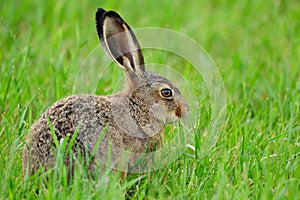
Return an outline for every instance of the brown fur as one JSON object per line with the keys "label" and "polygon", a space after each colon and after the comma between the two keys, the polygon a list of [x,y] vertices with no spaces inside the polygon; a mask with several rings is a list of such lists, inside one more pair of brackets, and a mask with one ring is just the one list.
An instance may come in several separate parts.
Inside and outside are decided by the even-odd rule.
{"label": "brown fur", "polygon": [[[186,116],[189,108],[181,96],[179,90],[165,78],[159,75],[145,70],[141,52],[137,43],[135,48],[139,49],[138,53],[132,54],[130,52],[122,53],[122,60],[113,57],[114,61],[121,66],[124,71],[127,78],[124,89],[118,93],[108,96],[99,96],[87,94],[76,95],[70,96],[58,101],[48,108],[38,121],[33,124],[28,135],[24,149],[23,156],[23,174],[28,169],[30,175],[34,173],[41,167],[47,170],[53,167],[55,163],[55,157],[54,152],[55,146],[50,127],[52,127],[59,142],[67,137],[71,138],[78,128],[78,134],[74,144],[72,150],[75,155],[79,149],[83,155],[86,151],[90,154],[95,147],[98,139],[102,137],[100,144],[89,166],[92,170],[97,162],[107,167],[120,168],[120,163],[124,162],[123,156],[126,151],[131,153],[121,169],[127,171],[127,165],[132,168],[140,153],[147,151],[152,152],[157,144],[160,149],[163,138],[163,130],[166,123],[170,121],[168,116],[175,116],[179,118]],[[117,23],[103,23],[107,20],[117,20],[123,22],[122,18],[112,11],[108,12],[99,9],[97,13],[97,27],[100,23],[109,25]],[[158,93],[162,87],[168,87],[175,93],[173,99],[164,99]],[[112,46],[106,46],[110,43],[103,32],[99,33],[100,41],[108,41],[102,44],[110,56],[110,48],[116,48]],[[124,30],[122,29],[110,26],[102,28],[112,34],[116,30]],[[134,51],[131,44],[124,43],[125,48]],[[108,160],[109,154],[107,149],[111,148],[111,160]],[[65,164],[69,165],[70,161],[68,157],[65,160]],[[126,62],[130,53],[131,62]],[[131,29],[126,23],[125,27],[129,30]],[[136,62],[141,62],[134,66],[131,66]],[[107,129],[105,133],[102,132],[106,126]],[[133,33],[129,33],[129,36],[134,37]],[[121,42],[127,41],[122,38]]]}

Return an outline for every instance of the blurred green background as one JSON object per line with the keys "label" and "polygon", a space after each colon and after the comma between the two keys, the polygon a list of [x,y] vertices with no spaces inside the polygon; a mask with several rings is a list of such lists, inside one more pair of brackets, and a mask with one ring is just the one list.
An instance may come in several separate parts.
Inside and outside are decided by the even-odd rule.
{"label": "blurred green background", "polygon": [[[0,5],[0,82],[0,171],[1,199],[35,198],[37,196],[48,199],[69,198],[105,198],[122,197],[138,199],[180,199],[185,198],[198,199],[210,198],[239,199],[297,199],[300,195],[300,167],[299,163],[300,147],[300,105],[300,1],[294,0],[287,1],[279,0],[255,1],[214,0],[188,1],[179,0],[167,1],[80,1],[76,0],[48,1],[2,1]],[[186,34],[202,45],[217,65],[223,78],[227,96],[227,115],[224,129],[215,149],[203,159],[198,159],[196,155],[182,156],[167,169],[146,174],[138,180],[134,179],[139,175],[132,175],[122,182],[116,180],[111,182],[108,187],[102,188],[84,178],[70,186],[55,184],[44,189],[38,194],[34,191],[40,186],[23,180],[21,169],[21,155],[25,136],[31,125],[47,107],[57,100],[71,94],[76,72],[81,63],[99,43],[96,35],[94,15],[98,7],[117,11],[128,23],[132,28],[151,27],[162,27],[172,29]],[[205,114],[201,120],[199,133],[195,133],[195,149],[200,148],[206,126],[209,122],[209,118]],[[109,76],[99,87],[99,92],[109,94],[114,84]],[[152,60],[171,66],[175,63],[164,57],[148,54]],[[40,177],[34,177],[37,183]]]}

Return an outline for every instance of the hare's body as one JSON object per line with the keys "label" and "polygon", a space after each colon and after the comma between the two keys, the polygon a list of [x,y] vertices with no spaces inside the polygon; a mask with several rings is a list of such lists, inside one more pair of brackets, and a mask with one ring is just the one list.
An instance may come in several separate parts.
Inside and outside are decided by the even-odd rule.
{"label": "hare's body", "polygon": [[[55,163],[55,157],[54,153],[55,143],[53,137],[53,131],[58,141],[62,141],[66,138],[71,138],[76,132],[77,134],[72,150],[76,154],[79,149],[82,154],[94,152],[90,167],[93,167],[96,162],[114,168],[118,168],[127,151],[129,155],[125,162],[122,169],[127,170],[127,166],[132,167],[139,155],[143,152],[151,152],[156,145],[159,149],[163,136],[163,130],[166,123],[172,123],[186,115],[188,111],[188,107],[180,94],[179,90],[165,78],[157,74],[145,70],[144,62],[142,53],[135,37],[129,27],[118,14],[112,11],[107,12],[99,8],[96,17],[98,34],[103,47],[116,63],[120,65],[125,72],[126,80],[124,89],[119,93],[108,96],[99,96],[86,94],[70,96],[64,99],[58,101],[48,108],[39,120],[33,124],[30,130],[23,153],[23,171],[25,174],[28,168],[30,174],[35,173],[40,166],[46,169],[53,167]],[[69,156],[64,162],[69,165]]]}
{"label": "hare's body", "polygon": [[[126,127],[116,122],[111,112],[112,108],[112,103],[111,99],[121,98],[120,102],[125,106],[134,105],[129,111],[131,117],[136,120],[136,123],[142,127],[145,122],[149,123],[152,119],[141,110],[146,110],[147,106],[139,103],[145,103],[131,97],[122,97],[118,95],[106,96],[84,95],[74,95],[58,101],[48,108],[39,120],[32,125],[30,135],[27,140],[27,145],[24,150],[23,166],[27,166],[27,163],[30,159],[29,167],[33,173],[42,165],[45,169],[52,168],[55,162],[55,158],[52,150],[55,145],[50,126],[55,133],[58,141],[62,141],[68,134],[69,140],[76,131],[78,131],[75,144],[72,151],[76,152],[79,146],[83,155],[87,150],[90,154],[99,139],[100,144],[93,160],[98,160],[105,163],[108,158],[108,149],[112,147],[112,165],[117,164],[124,150],[129,149],[137,155],[147,148],[151,150],[162,137],[163,126],[160,127],[160,131],[154,135],[147,135],[147,129],[138,131],[139,136],[130,135],[127,131],[136,127]],[[134,158],[131,158],[129,164],[133,166]],[[108,141],[112,143],[108,148]],[[114,168],[119,166],[110,166]],[[102,130],[107,127],[104,132]]]}

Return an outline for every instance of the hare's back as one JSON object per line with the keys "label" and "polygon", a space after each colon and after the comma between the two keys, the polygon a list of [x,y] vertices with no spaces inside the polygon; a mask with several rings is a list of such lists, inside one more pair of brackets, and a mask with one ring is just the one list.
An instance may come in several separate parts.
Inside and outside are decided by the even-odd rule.
{"label": "hare's back", "polygon": [[65,98],[55,103],[50,107],[46,111],[41,118],[48,121],[47,122],[51,124],[58,138],[60,137],[64,137],[68,134],[73,134],[78,128],[78,137],[81,138],[83,133],[98,133],[105,125],[110,123],[111,114],[110,113],[111,108],[110,97],[103,96],[89,95],[74,95]]}
{"label": "hare's back", "polygon": [[44,143],[53,143],[51,128],[53,130],[58,140],[64,139],[67,135],[72,136],[77,130],[78,132],[76,139],[79,142],[90,141],[98,137],[101,132],[106,125],[111,123],[110,105],[110,97],[90,95],[74,95],[65,98],[56,102],[45,111],[42,116],[38,121],[34,123],[30,130],[29,139],[34,143],[36,142],[42,144],[38,146],[44,146],[43,142]]}
{"label": "hare's back", "polygon": [[46,168],[53,166],[54,160],[52,149],[54,143],[52,130],[53,130],[59,142],[68,135],[71,136],[77,131],[78,131],[74,147],[74,151],[78,147],[84,150],[84,145],[88,145],[88,147],[92,147],[97,140],[101,132],[106,125],[111,123],[110,110],[110,97],[106,97],[91,95],[72,95],[56,102],[45,111],[40,119],[33,124],[27,138],[23,154],[23,169],[25,173],[27,164],[29,161],[30,171],[35,172],[41,164]]}

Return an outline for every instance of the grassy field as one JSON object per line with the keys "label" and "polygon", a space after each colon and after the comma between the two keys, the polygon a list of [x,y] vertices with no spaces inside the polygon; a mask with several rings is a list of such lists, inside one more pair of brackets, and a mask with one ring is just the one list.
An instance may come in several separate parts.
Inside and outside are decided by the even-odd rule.
{"label": "grassy field", "polygon": [[[26,1],[3,1],[0,6],[0,66],[0,199],[117,199],[121,198],[136,199],[294,199],[300,199],[300,34],[300,1],[295,0],[285,1],[278,0],[256,1],[223,1],[219,0],[189,1],[178,0],[166,1],[80,1],[76,0],[46,1],[30,0]],[[219,139],[211,152],[200,159],[197,155],[184,155],[164,169],[143,174],[132,174],[122,181],[118,179],[119,174],[110,174],[110,180],[107,185],[103,180],[88,179],[83,169],[79,168],[71,184],[67,184],[63,170],[49,179],[46,185],[38,184],[45,179],[46,173],[23,180],[21,156],[25,137],[32,123],[39,118],[45,109],[57,100],[72,94],[77,71],[82,62],[98,44],[95,28],[94,14],[98,6],[119,12],[133,28],[148,27],[164,27],[184,33],[202,45],[215,62],[221,73],[226,91],[226,122]],[[153,54],[145,52],[151,62],[173,65],[179,69],[181,65],[187,66],[182,73],[188,73],[189,66],[181,60],[176,63],[176,59],[157,53]],[[202,98],[208,102],[200,102],[205,113],[200,116],[199,130],[196,134],[200,141],[205,139],[203,135],[210,121],[208,108],[209,99]],[[97,94],[110,94],[114,87],[116,77],[104,77],[97,87]],[[194,144],[196,150],[202,147],[200,142]],[[115,71],[121,75],[121,71],[115,66]]]}

